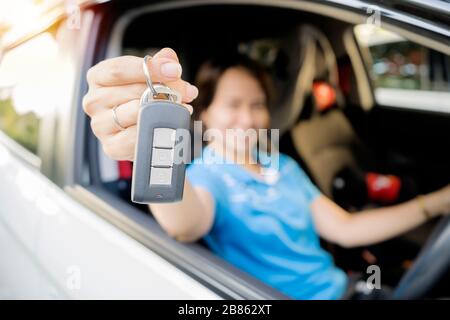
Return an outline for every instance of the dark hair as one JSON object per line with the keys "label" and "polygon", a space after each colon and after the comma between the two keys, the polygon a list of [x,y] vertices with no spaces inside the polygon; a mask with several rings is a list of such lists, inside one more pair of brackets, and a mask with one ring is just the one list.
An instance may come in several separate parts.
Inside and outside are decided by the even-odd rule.
{"label": "dark hair", "polygon": [[193,119],[198,120],[201,113],[203,111],[211,104],[215,94],[218,82],[224,72],[230,68],[237,67],[243,68],[258,81],[266,97],[267,105],[270,106],[273,99],[273,88],[271,78],[266,68],[257,62],[243,55],[236,54],[231,56],[213,59],[205,62],[201,65],[197,73],[194,83],[199,90],[199,95],[192,103],[194,110]]}

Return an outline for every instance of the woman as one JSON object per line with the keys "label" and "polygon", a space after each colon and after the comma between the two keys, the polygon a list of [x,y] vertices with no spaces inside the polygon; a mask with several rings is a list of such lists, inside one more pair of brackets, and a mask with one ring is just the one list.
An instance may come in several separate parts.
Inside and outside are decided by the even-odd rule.
{"label": "woman", "polygon": [[[167,204],[151,204],[150,208],[154,216],[166,232],[180,241],[195,241],[201,238],[219,255],[288,295],[298,299],[337,299],[343,296],[348,281],[343,271],[335,267],[330,256],[320,247],[319,236],[345,247],[368,245],[394,237],[419,225],[437,215],[450,213],[450,186],[399,205],[350,214],[320,193],[297,164],[287,156],[280,154],[278,175],[269,182],[261,172],[261,165],[250,156],[244,157],[245,162],[223,164],[221,160],[250,152],[258,141],[249,138],[244,148],[235,147],[222,133],[203,150],[203,161],[197,160],[189,167],[182,202]],[[83,101],[84,110],[91,118],[92,130],[101,142],[106,154],[115,160],[133,160],[136,135],[136,123],[140,96],[146,87],[141,58],[125,56],[104,61],[91,68],[87,75],[89,90]],[[224,65],[205,64],[199,74],[198,82],[200,95],[195,106],[195,112],[207,128],[213,128],[223,133],[227,129],[264,129],[270,126],[269,108],[270,89],[263,71],[253,63],[244,60]],[[166,48],[158,52],[148,64],[154,81],[164,83],[180,92],[187,107],[192,111],[190,104],[199,93],[197,88],[181,79],[181,67],[175,52]],[[121,130],[111,115],[111,108],[116,107],[116,119],[125,130]]]}

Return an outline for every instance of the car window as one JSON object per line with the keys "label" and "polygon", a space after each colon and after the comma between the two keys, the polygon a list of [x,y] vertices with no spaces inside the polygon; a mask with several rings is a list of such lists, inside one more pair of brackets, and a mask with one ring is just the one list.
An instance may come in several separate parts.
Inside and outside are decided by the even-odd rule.
{"label": "car window", "polygon": [[37,36],[5,53],[0,64],[0,130],[32,153],[37,154],[40,128],[42,117],[50,111],[53,105],[51,100],[54,95],[49,90],[48,82],[56,70],[56,60],[58,49],[53,33],[45,32]]}
{"label": "car window", "polygon": [[[442,111],[450,112],[450,106],[447,102],[450,97],[450,57],[443,53],[433,50],[404,38],[397,34],[372,24],[356,25],[354,31],[364,57],[374,89],[375,97],[378,103],[399,106],[419,107],[425,109],[434,109],[438,108]],[[405,97],[405,90],[409,91]]]}

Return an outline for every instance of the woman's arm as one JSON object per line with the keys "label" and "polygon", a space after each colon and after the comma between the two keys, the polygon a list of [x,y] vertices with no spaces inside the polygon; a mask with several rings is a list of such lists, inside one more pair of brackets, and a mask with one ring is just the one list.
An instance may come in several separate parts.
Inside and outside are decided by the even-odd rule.
{"label": "woman's arm", "polygon": [[[83,109],[91,119],[91,128],[101,144],[106,155],[115,160],[133,160],[136,142],[137,127],[136,126],[138,113],[140,106],[139,98],[147,87],[142,67],[142,58],[131,56],[123,56],[102,61],[88,70],[87,76],[89,90],[83,99]],[[154,216],[164,229],[172,236],[182,241],[194,241],[202,237],[210,228],[214,219],[214,201],[210,193],[204,189],[192,187],[190,183],[186,181],[183,200],[177,203],[165,204],[154,204],[150,206]],[[197,88],[181,79],[181,67],[176,53],[167,47],[160,51],[149,61],[148,66],[151,72],[152,80],[156,82],[162,82],[179,91],[182,96],[183,103],[190,103],[198,94]],[[122,126],[127,129],[121,130],[115,123],[110,110],[116,106],[116,114]]]}
{"label": "woman's arm", "polygon": [[200,187],[193,187],[186,178],[182,201],[173,203],[161,204],[154,203],[149,206],[155,218],[162,227],[169,235],[182,242],[193,242],[203,237],[211,229],[214,219],[214,215],[215,205],[214,200],[209,191]]}
{"label": "woman's arm", "polygon": [[341,208],[336,204],[323,195],[318,197],[311,205],[314,220],[318,233],[325,239],[329,241],[334,242],[344,247],[352,247],[372,244],[392,238],[416,227],[428,220],[426,212],[431,216],[450,213],[450,186],[447,187],[424,196],[422,203],[416,199],[397,205],[383,208],[367,210],[357,213],[351,214]]}

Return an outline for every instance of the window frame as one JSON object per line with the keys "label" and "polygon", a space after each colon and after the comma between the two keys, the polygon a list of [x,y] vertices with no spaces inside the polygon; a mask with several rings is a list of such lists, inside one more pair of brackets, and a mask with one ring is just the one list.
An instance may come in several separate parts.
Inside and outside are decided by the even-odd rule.
{"label": "window frame", "polygon": [[40,170],[42,165],[42,159],[27,149],[18,142],[1,130],[0,131],[0,145],[4,147],[14,155],[15,157],[28,164],[36,170]]}

